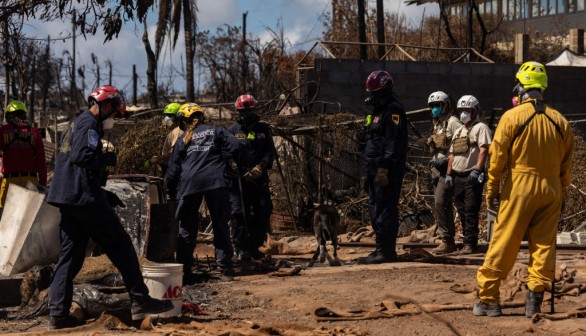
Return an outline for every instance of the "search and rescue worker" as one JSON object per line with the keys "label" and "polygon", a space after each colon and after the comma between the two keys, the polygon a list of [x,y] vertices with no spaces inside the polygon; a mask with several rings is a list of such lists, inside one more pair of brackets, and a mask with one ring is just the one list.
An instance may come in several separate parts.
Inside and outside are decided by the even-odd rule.
{"label": "search and rescue worker", "polygon": [[38,130],[27,123],[26,120],[27,109],[22,101],[12,100],[5,109],[5,115],[7,124],[0,127],[0,145],[2,152],[2,172],[3,176],[0,191],[0,211],[4,206],[9,185],[14,184],[25,187],[28,182],[46,187],[47,185],[47,170],[43,140]]}
{"label": "search and rescue worker", "polygon": [[237,123],[229,127],[227,131],[239,142],[239,151],[235,157],[236,171],[233,171],[234,175],[230,191],[231,211],[231,222],[232,238],[239,260],[244,261],[253,259],[258,260],[265,256],[259,249],[264,243],[270,230],[270,218],[273,208],[269,187],[268,170],[272,167],[274,159],[274,145],[269,125],[259,121],[259,116],[255,113],[257,102],[252,95],[245,94],[238,97],[234,105],[238,114]]}
{"label": "search and rescue worker", "polygon": [[460,114],[460,120],[464,125],[456,130],[452,140],[445,183],[448,188],[454,188],[454,200],[463,229],[464,237],[463,241],[464,245],[460,252],[462,254],[471,254],[477,252],[479,214],[482,202],[482,194],[485,180],[484,168],[488,155],[488,151],[491,141],[491,133],[489,127],[481,121],[481,108],[478,100],[473,95],[464,95],[457,101],[457,110]]}
{"label": "search and rescue worker", "polygon": [[63,138],[56,162],[55,170],[48,196],[48,202],[60,209],[61,216],[60,229],[61,252],[56,266],[54,278],[50,288],[49,301],[50,320],[49,329],[58,329],[76,326],[82,323],[69,314],[72,300],[73,280],[82,267],[85,257],[87,244],[90,237],[102,249],[121,274],[132,303],[131,310],[133,320],[143,319],[150,314],[161,313],[173,309],[173,304],[168,300],[161,301],[150,297],[141,272],[136,253],[129,236],[122,226],[111,205],[112,202],[122,203],[113,193],[106,192],[103,187],[106,181],[106,167],[116,165],[116,155],[112,152],[103,153],[101,140],[104,129],[112,128],[114,116],[124,116],[126,108],[125,100],[120,92],[113,86],[103,86],[94,90],[88,97],[89,109],[79,115],[70,125]]}
{"label": "search and rescue worker", "polygon": [[162,128],[166,130],[171,129],[171,130],[166,137],[162,149],[161,156],[154,155],[144,163],[144,168],[152,175],[160,175],[165,176],[169,159],[170,159],[173,148],[178,138],[183,132],[178,125],[177,117],[177,113],[181,106],[179,103],[170,103],[163,109],[164,116],[162,123]]}
{"label": "search and rescue worker", "polygon": [[359,258],[357,262],[361,264],[374,264],[397,261],[396,242],[399,226],[398,204],[406,163],[407,139],[408,135],[406,114],[393,89],[394,84],[391,76],[387,71],[379,70],[371,73],[368,77],[366,83],[366,91],[371,93],[366,102],[373,107],[372,113],[367,115],[364,132],[364,148],[361,183],[363,188],[369,195],[369,212],[371,223],[376,235],[376,249],[366,257]]}
{"label": "search and rescue worker", "polygon": [[536,61],[523,63],[516,74],[515,100],[520,104],[504,113],[496,129],[493,143],[490,148],[490,162],[486,196],[487,206],[498,212],[489,247],[483,265],[477,272],[477,278],[480,302],[473,307],[474,315],[500,316],[502,311],[499,302],[499,291],[501,280],[506,278],[515,262],[522,238],[527,233],[530,258],[528,269],[525,315],[529,317],[540,312],[545,290],[550,288],[554,275],[556,248],[557,225],[566,189],[570,183],[574,144],[572,130],[563,115],[545,103],[542,95],[548,85],[545,67]]}
{"label": "search and rescue worker", "polygon": [[430,94],[428,101],[428,105],[431,111],[434,125],[433,130],[433,134],[429,137],[427,142],[433,156],[429,163],[433,184],[435,188],[434,193],[435,214],[441,235],[442,243],[431,252],[441,254],[454,252],[456,249],[454,238],[455,234],[455,229],[453,209],[453,203],[454,189],[447,187],[445,181],[448,163],[449,148],[451,147],[452,138],[456,130],[463,125],[458,118],[454,114],[454,110],[451,97],[443,91],[437,91]]}
{"label": "search and rescue worker", "polygon": [[178,117],[185,131],[179,138],[175,144],[165,178],[168,194],[171,199],[177,198],[178,202],[175,218],[179,221],[179,233],[177,243],[176,262],[183,264],[184,284],[190,284],[197,280],[192,271],[193,255],[196,245],[199,223],[199,208],[204,199],[209,210],[214,236],[213,241],[215,248],[216,262],[223,275],[230,277],[234,275],[232,260],[233,252],[228,224],[230,214],[229,191],[229,182],[225,176],[227,162],[232,159],[232,153],[237,149],[237,145],[230,138],[222,127],[205,124],[204,112],[198,104],[188,103],[181,106],[178,112]]}

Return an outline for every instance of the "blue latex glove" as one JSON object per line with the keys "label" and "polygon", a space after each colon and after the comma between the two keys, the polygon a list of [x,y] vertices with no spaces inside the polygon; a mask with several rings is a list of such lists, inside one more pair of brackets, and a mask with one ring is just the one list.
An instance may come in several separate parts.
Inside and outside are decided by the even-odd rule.
{"label": "blue latex glove", "polygon": [[484,181],[482,181],[478,178],[480,177],[482,173],[483,172],[477,169],[475,167],[470,173],[468,177],[468,183],[473,184],[480,184]]}

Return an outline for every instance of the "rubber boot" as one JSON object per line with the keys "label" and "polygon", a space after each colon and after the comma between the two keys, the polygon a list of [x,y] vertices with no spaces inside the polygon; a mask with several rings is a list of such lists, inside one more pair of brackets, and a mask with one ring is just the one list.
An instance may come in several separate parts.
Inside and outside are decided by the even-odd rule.
{"label": "rubber boot", "polygon": [[533,316],[533,315],[537,313],[541,313],[541,305],[543,300],[544,294],[544,292],[534,292],[528,289],[526,297],[525,316],[529,318]]}

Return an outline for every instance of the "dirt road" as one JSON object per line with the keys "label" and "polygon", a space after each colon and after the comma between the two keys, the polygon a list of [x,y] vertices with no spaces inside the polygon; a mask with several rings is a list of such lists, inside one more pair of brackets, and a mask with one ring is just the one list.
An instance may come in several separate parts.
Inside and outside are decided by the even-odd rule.
{"label": "dirt road", "polygon": [[[544,319],[535,322],[524,317],[524,308],[506,308],[500,318],[476,317],[471,314],[471,307],[477,300],[473,291],[477,265],[434,264],[418,262],[405,262],[377,265],[357,265],[352,261],[370,251],[363,248],[340,250],[341,267],[332,267],[319,264],[311,269],[303,268],[297,276],[271,276],[253,262],[239,266],[237,275],[233,281],[225,281],[215,277],[213,272],[206,282],[184,287],[188,297],[208,314],[196,315],[185,314],[180,318],[158,321],[152,330],[135,330],[113,317],[103,317],[79,329],[71,329],[68,333],[79,335],[115,334],[216,335],[579,335],[586,334],[586,324],[580,317],[555,321]],[[577,294],[563,296],[556,301],[556,312],[561,313],[586,306],[584,290],[586,267],[585,255],[558,255],[558,263],[566,265],[568,270],[577,270],[572,283],[580,285]],[[354,318],[370,313],[380,313],[382,303],[388,307],[395,305],[403,311],[416,312],[405,316],[337,321],[319,321],[315,313],[317,308],[327,308],[332,311],[353,314]],[[46,334],[46,317],[33,320],[15,321],[0,320],[0,329],[5,333]],[[272,262],[279,261],[281,265],[305,264],[311,254],[276,255]],[[418,307],[430,307],[430,305],[461,306],[466,309],[421,314]],[[514,296],[514,301],[522,301],[525,295],[521,292]],[[521,252],[518,262],[527,262],[527,256]],[[470,259],[471,264],[479,261],[482,256]],[[543,310],[548,311],[550,307],[544,305]],[[321,314],[331,318],[333,314]],[[305,253],[314,248],[309,246]],[[285,272],[291,268],[281,268]]]}

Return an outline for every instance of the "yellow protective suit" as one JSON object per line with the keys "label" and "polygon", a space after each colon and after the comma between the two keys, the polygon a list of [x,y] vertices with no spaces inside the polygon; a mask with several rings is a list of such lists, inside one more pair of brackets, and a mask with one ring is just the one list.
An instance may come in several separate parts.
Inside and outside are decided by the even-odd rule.
{"label": "yellow protective suit", "polygon": [[[567,121],[560,113],[539,101],[531,99],[505,113],[500,120],[490,150],[490,166],[488,171],[487,198],[498,195],[501,182],[505,177],[504,185],[500,194],[500,206],[489,247],[484,263],[477,273],[480,301],[489,304],[498,304],[500,281],[506,278],[515,262],[523,236],[527,231],[530,257],[528,271],[527,286],[532,291],[538,292],[548,289],[554,275],[555,259],[555,242],[558,222],[564,190],[570,183],[570,178],[574,143],[572,131]],[[519,129],[536,112],[536,107],[541,106],[546,115],[537,113],[519,135],[514,139]],[[558,130],[552,121],[559,125]]]}

